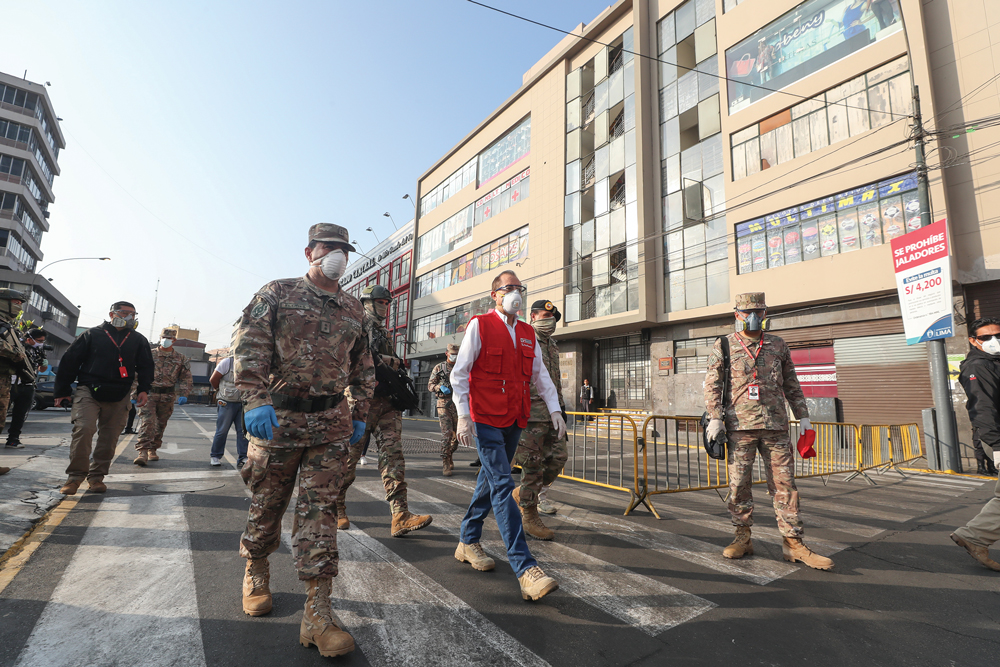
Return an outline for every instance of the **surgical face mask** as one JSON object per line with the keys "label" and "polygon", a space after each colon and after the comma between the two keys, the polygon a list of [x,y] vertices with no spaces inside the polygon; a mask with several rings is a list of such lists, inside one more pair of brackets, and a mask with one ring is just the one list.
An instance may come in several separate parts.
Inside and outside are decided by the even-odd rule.
{"label": "surgical face mask", "polygon": [[454,364],[457,358],[457,355],[452,354],[448,354],[450,355],[447,355],[447,359],[448,363],[453,364]]}
{"label": "surgical face mask", "polygon": [[543,318],[534,321],[532,325],[537,333],[546,336],[551,335],[555,330],[557,322],[556,322],[555,318]]}
{"label": "surgical face mask", "polygon": [[523,303],[520,291],[512,291],[514,292],[509,292],[502,298],[502,308],[507,315],[516,315],[521,308]]}
{"label": "surgical face mask", "polygon": [[985,342],[981,343],[982,347],[982,350],[988,354],[996,356],[996,355],[1000,355],[1000,339],[995,337]]}
{"label": "surgical face mask", "polygon": [[328,253],[321,258],[312,262],[312,266],[319,266],[324,276],[330,280],[337,280],[342,276],[347,264],[347,254],[342,250],[338,249]]}
{"label": "surgical face mask", "polygon": [[161,347],[169,349],[172,345],[173,343],[173,339],[168,338],[165,338],[161,339]]}
{"label": "surgical face mask", "polygon": [[39,349],[43,348],[45,344],[44,342],[37,342],[33,343],[33,348]]}

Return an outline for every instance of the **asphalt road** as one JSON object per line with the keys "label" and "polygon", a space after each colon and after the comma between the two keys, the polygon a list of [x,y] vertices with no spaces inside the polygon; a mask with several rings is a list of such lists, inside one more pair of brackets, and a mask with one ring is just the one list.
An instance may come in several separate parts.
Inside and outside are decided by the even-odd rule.
{"label": "asphalt road", "polygon": [[[800,480],[808,543],[836,561],[834,572],[820,572],[784,562],[767,496],[759,486],[754,557],[728,562],[720,556],[732,533],[724,506],[714,491],[656,497],[659,521],[643,510],[624,518],[625,494],[567,481],[558,482],[551,493],[561,512],[545,522],[558,531],[554,543],[529,543],[542,567],[560,579],[560,590],[535,603],[523,603],[494,528],[484,534],[484,545],[498,562],[495,572],[479,573],[453,559],[457,527],[475,480],[471,452],[459,451],[455,477],[443,479],[435,452],[440,435],[433,421],[404,420],[410,508],[434,514],[433,526],[403,538],[389,537],[390,518],[375,465],[362,467],[347,499],[353,527],[338,535],[342,574],[334,581],[333,608],[357,640],[358,651],[335,662],[346,665],[551,665],[566,666],[695,664],[838,665],[992,665],[1000,640],[997,616],[1000,576],[979,566],[946,537],[955,526],[968,521],[994,492],[991,483],[951,477],[883,475],[875,488],[862,481]],[[131,442],[115,460],[104,496],[81,492],[55,510],[62,520],[0,593],[0,665],[240,665],[329,664],[314,650],[299,646],[296,635],[305,595],[291,564],[286,521],[283,545],[271,560],[272,615],[245,617],[239,604],[243,562],[236,551],[250,501],[234,467],[234,439],[222,470],[207,465],[214,414],[204,407],[179,408],[168,426],[160,461],[142,470],[132,465]],[[68,433],[68,414],[50,410],[32,415],[27,432]]]}

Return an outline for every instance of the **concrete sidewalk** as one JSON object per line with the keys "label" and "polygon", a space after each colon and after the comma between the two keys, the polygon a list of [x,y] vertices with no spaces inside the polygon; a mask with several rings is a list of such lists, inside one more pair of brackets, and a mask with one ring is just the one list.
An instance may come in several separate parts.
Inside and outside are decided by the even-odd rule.
{"label": "concrete sidewalk", "polygon": [[69,439],[70,425],[66,424],[66,435],[22,435],[21,439],[24,449],[10,449],[0,448],[0,466],[11,467],[11,471],[0,477],[0,559],[26,533],[65,497],[58,491],[66,478],[64,473],[69,457]]}

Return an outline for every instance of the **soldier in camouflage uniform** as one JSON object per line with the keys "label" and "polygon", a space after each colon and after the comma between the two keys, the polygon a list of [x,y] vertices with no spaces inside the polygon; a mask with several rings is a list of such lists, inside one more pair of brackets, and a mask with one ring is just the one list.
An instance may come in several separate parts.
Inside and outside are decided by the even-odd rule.
{"label": "soldier in camouflage uniform", "polygon": [[[740,558],[753,552],[751,533],[753,508],[752,485],[753,464],[758,450],[762,457],[779,529],[783,537],[783,557],[790,562],[799,561],[812,568],[828,570],[833,567],[832,561],[811,551],[802,541],[803,528],[799,513],[799,497],[794,478],[794,462],[789,435],[788,413],[785,404],[787,400],[803,432],[810,428],[808,408],[796,375],[789,349],[780,337],[762,332],[768,327],[764,293],[745,293],[736,296],[736,332],[726,336],[729,352],[729,378],[724,371],[723,337],[717,340],[709,360],[705,386],[706,409],[711,420],[705,432],[710,440],[724,431],[728,434],[729,507],[737,538],[722,552],[726,558]],[[728,400],[722,403],[727,392]],[[728,381],[729,391],[724,391]]]}
{"label": "soldier in camouflage uniform", "polygon": [[190,360],[172,347],[177,335],[176,329],[164,328],[161,333],[161,343],[159,347],[154,347],[153,354],[155,365],[153,384],[148,395],[148,402],[137,411],[141,421],[138,438],[135,444],[137,454],[133,464],[144,467],[148,461],[158,461],[157,449],[161,446],[164,430],[173,410],[179,383],[179,404],[184,405],[192,388],[193,380],[190,368]]}
{"label": "soldier in camouflage uniform", "polygon": [[[27,294],[8,288],[0,288],[0,416],[6,416],[11,397],[11,376],[16,374],[25,382],[34,384],[36,373],[17,334],[16,320],[22,309],[22,304],[27,301]],[[2,431],[4,424],[0,424],[0,431]],[[8,444],[11,449],[17,446]]]}
{"label": "soldier in camouflage uniform", "polygon": [[292,530],[293,556],[299,579],[306,582],[307,598],[299,637],[304,646],[316,645],[324,657],[353,652],[354,639],[337,625],[330,608],[332,578],[338,574],[336,502],[347,468],[348,447],[362,438],[375,380],[367,339],[362,329],[363,309],[358,300],[341,290],[337,282],[347,265],[347,253],[353,250],[346,228],[323,223],[311,226],[305,256],[311,265],[305,277],[274,281],[261,288],[244,311],[233,337],[236,384],[244,399],[244,419],[249,437],[248,463],[240,471],[252,495],[246,528],[241,538],[240,554],[248,560],[243,583],[243,611],[252,616],[267,614],[272,607],[267,556],[280,547],[281,519],[288,505],[298,476],[298,493]]}
{"label": "soldier in camouflage uniform", "polygon": [[[514,460],[515,464],[521,467],[520,485],[514,490],[513,495],[519,506],[525,531],[535,539],[550,540],[554,537],[554,531],[544,525],[538,514],[539,496],[543,488],[550,486],[562,471],[568,456],[566,434],[560,438],[553,425],[548,411],[534,384],[531,385],[531,409],[527,428],[522,432]],[[542,355],[542,361],[558,393],[560,409],[565,413],[565,408],[559,370],[559,354],[557,345],[551,336],[561,315],[551,301],[539,300],[532,304],[530,317]]]}
{"label": "soldier in camouflage uniform", "polygon": [[431,373],[428,384],[428,391],[434,394],[437,398],[437,409],[442,436],[441,457],[443,462],[442,475],[446,477],[452,476],[453,470],[453,455],[459,443],[456,434],[457,410],[452,398],[452,392],[450,376],[460,347],[455,344],[447,344],[447,359],[434,367]]}
{"label": "soldier in camouflage uniform", "polygon": [[[428,515],[414,515],[408,511],[406,492],[405,465],[401,439],[402,419],[401,411],[394,407],[388,395],[377,387],[368,412],[366,428],[363,439],[351,447],[347,472],[337,500],[338,528],[347,529],[350,525],[346,510],[346,496],[348,488],[356,478],[356,465],[370,438],[374,435],[378,451],[378,466],[386,492],[386,500],[389,504],[392,516],[391,536],[398,537],[427,526],[433,519]],[[402,360],[395,354],[392,342],[384,325],[392,297],[387,288],[379,285],[366,287],[360,298],[364,307],[364,328],[369,338],[373,362],[376,367],[383,364],[395,370],[402,366]]]}

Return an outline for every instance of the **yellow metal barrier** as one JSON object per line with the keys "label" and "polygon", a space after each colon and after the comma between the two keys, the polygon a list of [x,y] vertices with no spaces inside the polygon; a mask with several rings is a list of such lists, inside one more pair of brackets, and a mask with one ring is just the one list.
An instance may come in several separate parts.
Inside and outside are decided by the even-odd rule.
{"label": "yellow metal barrier", "polygon": [[862,475],[873,485],[873,481],[865,472],[873,469],[879,474],[898,467],[924,456],[925,454],[919,428],[915,423],[899,425],[863,425],[859,427],[857,463],[857,470],[848,480],[857,475]]}

